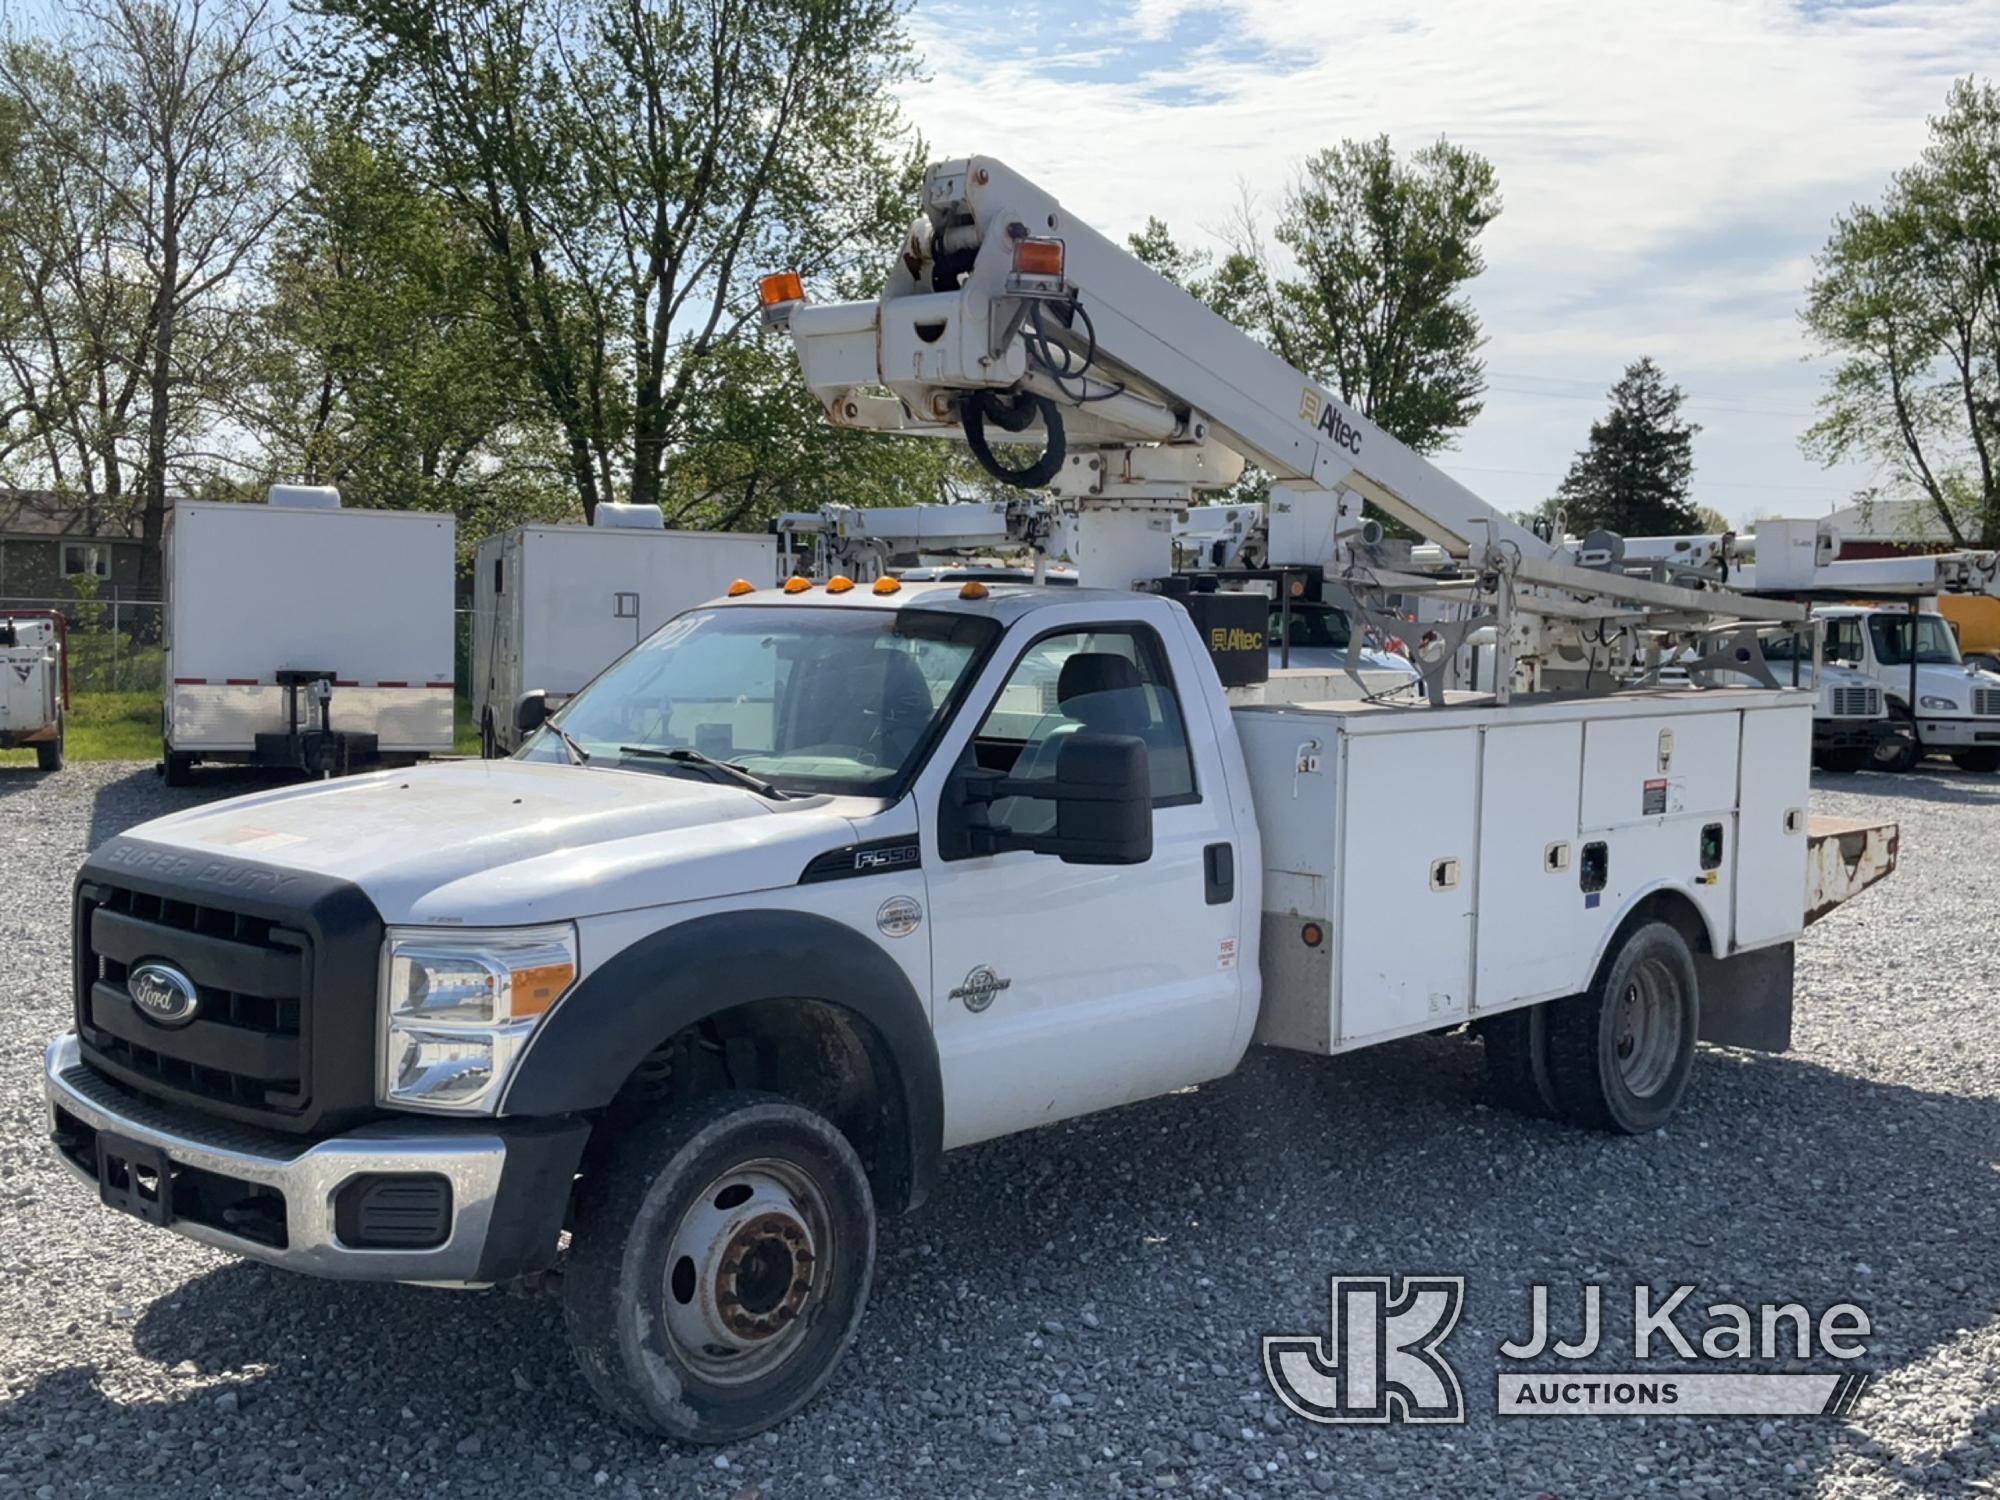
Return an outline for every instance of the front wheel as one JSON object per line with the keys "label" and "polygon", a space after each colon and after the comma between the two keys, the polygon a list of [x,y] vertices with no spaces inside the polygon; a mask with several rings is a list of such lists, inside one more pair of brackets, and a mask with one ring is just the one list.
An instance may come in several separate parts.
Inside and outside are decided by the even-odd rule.
{"label": "front wheel", "polygon": [[1874,769],[1898,773],[1913,770],[1923,758],[1923,751],[1917,735],[1914,717],[1899,705],[1891,704],[1888,713],[1898,732],[1884,738],[1875,748]]}
{"label": "front wheel", "polygon": [[781,1097],[729,1091],[670,1112],[617,1140],[585,1174],[562,1291],[569,1341],[586,1380],[605,1405],[629,1423],[686,1441],[723,1444],[754,1435],[798,1411],[823,1388],[855,1334],[867,1301],[875,1260],[876,1220],[866,1172],[845,1136],[826,1119]]}
{"label": "front wheel", "polygon": [[1699,1024],[1697,980],[1692,954],[1680,932],[1668,923],[1653,920],[1630,931],[1585,993],[1551,1003],[1547,1029],[1549,1075],[1561,1114],[1572,1122],[1618,1133],[1637,1134],[1660,1128],[1678,1107],[1692,1069]]}
{"label": "front wheel", "polygon": [[1958,767],[1969,772],[1988,774],[2000,769],[2000,749],[1990,748],[1977,748],[1954,753],[1951,758]]}

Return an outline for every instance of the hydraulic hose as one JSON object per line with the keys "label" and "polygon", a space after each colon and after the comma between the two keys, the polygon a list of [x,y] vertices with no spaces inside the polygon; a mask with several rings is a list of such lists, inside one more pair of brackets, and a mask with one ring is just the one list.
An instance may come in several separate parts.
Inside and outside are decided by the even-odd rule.
{"label": "hydraulic hose", "polygon": [[[1029,392],[1019,392],[1007,398],[988,391],[975,391],[960,399],[959,414],[966,441],[982,468],[1002,483],[1025,489],[1044,488],[1060,471],[1066,459],[1066,436],[1060,410],[1052,400]],[[1006,431],[1024,431],[1033,416],[1039,416],[1047,434],[1047,444],[1038,461],[1026,468],[1014,469],[999,462],[985,432],[988,419]]]}

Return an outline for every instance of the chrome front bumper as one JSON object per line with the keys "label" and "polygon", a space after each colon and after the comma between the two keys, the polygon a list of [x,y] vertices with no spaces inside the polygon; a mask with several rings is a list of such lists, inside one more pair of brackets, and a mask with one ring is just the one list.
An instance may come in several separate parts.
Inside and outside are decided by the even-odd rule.
{"label": "chrome front bumper", "polygon": [[[98,1172],[87,1164],[99,1135],[162,1154],[174,1169],[186,1168],[282,1196],[284,1244],[276,1245],[171,1211],[167,1228],[203,1243],[304,1273],[330,1277],[463,1285],[486,1284],[531,1270],[553,1257],[569,1186],[587,1129],[581,1122],[526,1122],[527,1134],[499,1121],[461,1122],[409,1119],[367,1125],[336,1138],[310,1142],[163,1109],[111,1082],[82,1063],[77,1037],[70,1033],[52,1042],[45,1053],[45,1085],[58,1153],[77,1178],[99,1190]],[[343,1243],[336,1229],[335,1200],[344,1184],[366,1174],[441,1175],[450,1185],[449,1223],[442,1242],[430,1248],[357,1248]],[[79,1145],[76,1122],[88,1129],[90,1145]]]}

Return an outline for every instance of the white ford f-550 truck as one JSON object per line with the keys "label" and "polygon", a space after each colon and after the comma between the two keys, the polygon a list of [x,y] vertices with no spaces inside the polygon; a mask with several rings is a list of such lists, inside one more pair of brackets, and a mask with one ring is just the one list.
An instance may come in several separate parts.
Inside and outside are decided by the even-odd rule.
{"label": "white ford f-550 truck", "polygon": [[[672,619],[542,723],[546,699],[524,698],[514,759],[390,772],[237,798],[144,823],[92,853],[75,884],[75,1029],[50,1045],[45,1070],[55,1149],[106,1205],[210,1244],[319,1275],[482,1286],[557,1267],[570,1339],[588,1384],[623,1419],[688,1440],[732,1441],[797,1411],[828,1379],[863,1315],[881,1215],[918,1205],[950,1148],[1185,1088],[1231,1071],[1254,1040],[1326,1055],[1469,1023],[1507,1100],[1613,1132],[1655,1129],[1681,1100],[1699,1037],[1772,1049],[1789,1041],[1793,944],[1806,922],[1894,864],[1894,828],[1807,829],[1812,693],[1777,688],[1617,691],[1634,651],[1653,652],[1732,613],[1790,622],[1804,611],[1597,574],[1538,542],[991,161],[937,167],[907,260],[925,274],[870,304],[794,311],[792,333],[819,399],[888,424],[970,392],[960,419],[1072,448],[1081,587],[794,579],[730,596]],[[1504,659],[1493,693],[1383,702],[1232,702],[1220,668],[1265,670],[1264,602],[1130,589],[1167,569],[1174,502],[1234,480],[1220,441],[1293,486],[1287,506],[1333,505],[1335,483],[1389,495],[1467,565],[1452,587],[1468,628],[1493,627]],[[1090,405],[1009,407],[1026,326],[1006,310],[1042,284],[1065,289],[1051,316],[1095,319],[1094,352],[1063,377]],[[844,383],[906,380],[889,323],[907,317],[927,392],[869,408]],[[1536,692],[1546,653],[1603,652],[1600,696]],[[965,216],[1032,285],[928,264],[978,241]],[[1064,227],[1071,258],[1014,255],[1019,223]]]}

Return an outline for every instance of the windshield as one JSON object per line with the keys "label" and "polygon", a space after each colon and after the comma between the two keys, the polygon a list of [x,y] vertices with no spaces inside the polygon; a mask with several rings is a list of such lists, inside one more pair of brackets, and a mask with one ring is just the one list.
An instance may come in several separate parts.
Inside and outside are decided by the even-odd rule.
{"label": "windshield", "polygon": [[[920,610],[752,606],[698,610],[679,616],[625,656],[567,704],[553,721],[589,756],[590,763],[700,776],[699,765],[659,759],[659,752],[687,750],[746,769],[787,792],[895,796],[999,627],[982,617]],[[530,740],[523,758],[561,761],[570,754],[557,735],[545,732]]]}
{"label": "windshield", "polygon": [[1915,661],[1920,664],[1958,665],[1961,659],[1954,636],[1942,616],[1924,615],[1914,618],[1906,614],[1879,613],[1869,616],[1869,627],[1877,659],[1884,666],[1908,665],[1912,662],[1911,645],[1914,627]]}
{"label": "windshield", "polygon": [[[1346,648],[1351,640],[1347,617],[1339,610],[1327,605],[1294,604],[1290,611],[1288,639],[1292,648]],[[1274,647],[1287,638],[1282,606],[1274,604],[1270,610],[1267,638]]]}

